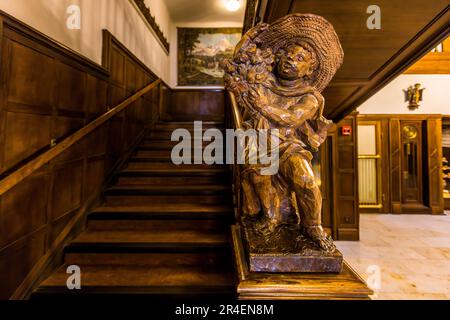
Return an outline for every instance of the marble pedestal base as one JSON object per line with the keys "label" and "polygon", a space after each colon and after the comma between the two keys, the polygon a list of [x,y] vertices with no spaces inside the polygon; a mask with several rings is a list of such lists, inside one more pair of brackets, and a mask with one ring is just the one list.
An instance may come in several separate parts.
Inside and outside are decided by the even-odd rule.
{"label": "marble pedestal base", "polygon": [[337,249],[331,253],[324,252],[314,243],[309,239],[300,234],[299,225],[283,225],[271,231],[267,230],[266,225],[258,220],[246,219],[244,222],[244,227],[240,228],[245,251],[248,258],[249,268],[251,272],[284,272],[333,273],[340,273],[342,270],[343,256]]}

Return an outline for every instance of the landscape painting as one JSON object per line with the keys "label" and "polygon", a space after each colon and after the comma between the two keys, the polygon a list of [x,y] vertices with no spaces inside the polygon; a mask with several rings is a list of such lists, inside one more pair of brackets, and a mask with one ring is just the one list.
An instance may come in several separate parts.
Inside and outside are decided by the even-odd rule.
{"label": "landscape painting", "polygon": [[234,48],[240,40],[242,29],[236,28],[178,28],[178,86],[222,86],[224,72],[220,65],[222,59],[232,57],[234,52]]}

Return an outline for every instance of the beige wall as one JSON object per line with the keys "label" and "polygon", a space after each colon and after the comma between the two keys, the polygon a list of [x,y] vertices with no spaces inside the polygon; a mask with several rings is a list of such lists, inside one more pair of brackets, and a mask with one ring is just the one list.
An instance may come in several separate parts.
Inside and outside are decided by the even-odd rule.
{"label": "beige wall", "polygon": [[[155,73],[166,82],[170,82],[170,58],[164,51],[154,35],[140,17],[138,13],[129,0],[0,0],[0,9],[15,17],[36,29],[97,63],[101,65],[102,45],[102,29],[108,30]],[[163,0],[145,0],[169,41],[173,42],[171,38],[171,23],[169,14]],[[79,5],[81,9],[81,30],[71,30],[66,27],[66,21],[69,15],[65,12],[71,4]]]}
{"label": "beige wall", "polygon": [[[101,65],[102,45],[102,29],[108,30],[155,73],[172,87],[177,87],[177,27],[235,27],[242,28],[242,22],[230,21],[214,21],[173,23],[164,0],[145,0],[160,27],[170,43],[170,56],[166,54],[153,32],[149,29],[129,0],[0,0],[0,9],[15,17],[36,29],[97,63]],[[81,30],[69,30],[66,26],[66,21],[68,17],[67,9],[72,4],[79,5],[81,9]]]}
{"label": "beige wall", "polygon": [[[399,76],[378,92],[359,107],[358,110],[361,114],[437,114],[450,115],[450,101],[449,97],[450,87],[450,75],[420,75],[407,74]],[[403,90],[416,83],[420,83],[425,88],[423,99],[418,109],[411,111],[408,108],[408,103],[404,101],[405,96]]]}

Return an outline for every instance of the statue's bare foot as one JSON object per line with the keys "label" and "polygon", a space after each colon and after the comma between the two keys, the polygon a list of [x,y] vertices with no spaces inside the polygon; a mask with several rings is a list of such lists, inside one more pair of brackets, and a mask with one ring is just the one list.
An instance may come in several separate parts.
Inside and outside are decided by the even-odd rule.
{"label": "statue's bare foot", "polygon": [[327,252],[333,252],[336,248],[331,238],[327,236],[327,235],[321,226],[310,226],[308,227],[302,227],[302,233],[309,238],[314,242],[323,250]]}

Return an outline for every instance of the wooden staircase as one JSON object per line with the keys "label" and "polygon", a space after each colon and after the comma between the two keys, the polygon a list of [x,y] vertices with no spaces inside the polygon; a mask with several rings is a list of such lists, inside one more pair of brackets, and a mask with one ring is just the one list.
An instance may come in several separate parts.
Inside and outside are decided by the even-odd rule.
{"label": "wooden staircase", "polygon": [[[229,237],[230,227],[234,219],[228,170],[225,166],[189,165],[173,165],[170,158],[171,148],[175,143],[170,141],[172,131],[177,128],[193,129],[193,123],[160,123],[145,137],[127,165],[118,173],[114,184],[104,192],[104,203],[87,216],[87,228],[64,249],[64,264],[42,283],[32,295],[32,299],[78,295],[141,294],[164,298],[169,297],[233,297],[236,291]],[[78,265],[81,270],[81,290],[68,290],[66,283],[69,276],[66,272],[69,265]],[[215,127],[223,130],[223,123],[205,123],[204,129]]]}

